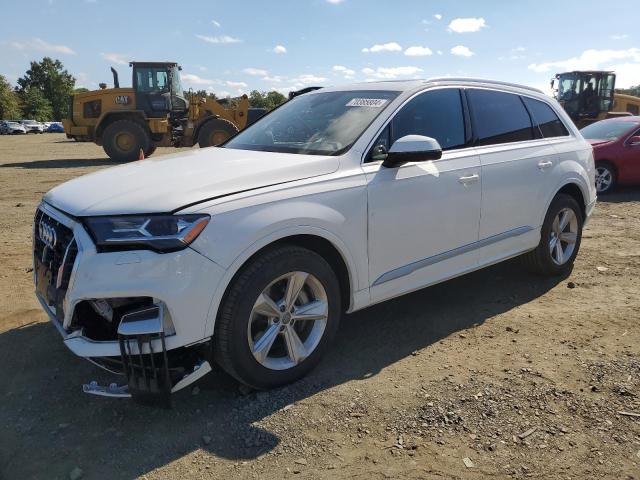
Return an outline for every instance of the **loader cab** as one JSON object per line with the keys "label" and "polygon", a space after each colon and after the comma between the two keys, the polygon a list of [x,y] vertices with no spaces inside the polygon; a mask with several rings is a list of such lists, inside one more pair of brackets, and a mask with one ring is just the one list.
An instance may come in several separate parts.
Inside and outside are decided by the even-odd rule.
{"label": "loader cab", "polygon": [[605,71],[574,71],[557,74],[551,84],[557,86],[556,98],[574,121],[604,118],[613,106],[614,89],[616,76],[613,72]]}
{"label": "loader cab", "polygon": [[164,117],[168,115],[172,117],[181,117],[188,111],[188,102],[185,98],[181,83],[180,74],[181,69],[178,64],[170,62],[131,62],[130,64],[133,68],[132,84],[135,92],[136,104],[136,109],[144,111],[148,117]]}

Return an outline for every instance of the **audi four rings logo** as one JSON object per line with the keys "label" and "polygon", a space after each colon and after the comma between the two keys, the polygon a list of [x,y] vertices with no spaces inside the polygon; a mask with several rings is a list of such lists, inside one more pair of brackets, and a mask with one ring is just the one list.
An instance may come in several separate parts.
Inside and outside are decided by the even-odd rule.
{"label": "audi four rings logo", "polygon": [[47,246],[52,249],[56,246],[57,240],[57,234],[55,228],[47,223],[41,222],[38,228],[38,232],[40,240]]}

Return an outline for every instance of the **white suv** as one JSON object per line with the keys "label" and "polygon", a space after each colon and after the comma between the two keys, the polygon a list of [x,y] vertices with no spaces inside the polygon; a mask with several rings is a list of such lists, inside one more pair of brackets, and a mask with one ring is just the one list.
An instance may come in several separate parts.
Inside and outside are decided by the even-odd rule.
{"label": "white suv", "polygon": [[71,351],[127,378],[123,385],[99,386],[95,381],[83,387],[88,393],[167,401],[170,392],[183,388],[209,371],[213,361],[244,384],[263,390],[299,379],[320,361],[335,333],[342,315],[519,255],[538,273],[557,276],[569,271],[579,250],[583,225],[592,211],[596,200],[592,149],[556,102],[536,90],[511,84],[469,79],[442,78],[423,81],[367,83],[306,93],[289,101],[220,146],[110,168],[65,183],[47,193],[36,214],[34,229],[34,267],[37,295]]}

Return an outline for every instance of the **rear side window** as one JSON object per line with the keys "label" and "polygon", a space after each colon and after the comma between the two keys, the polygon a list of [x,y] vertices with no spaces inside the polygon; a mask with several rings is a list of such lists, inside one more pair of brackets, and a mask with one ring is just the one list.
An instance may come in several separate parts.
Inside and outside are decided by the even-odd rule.
{"label": "rear side window", "polygon": [[460,92],[458,89],[439,89],[420,94],[408,102],[393,119],[391,123],[392,145],[395,140],[407,135],[421,135],[435,138],[444,150],[463,147],[465,143],[465,127],[464,116]]}
{"label": "rear side window", "polygon": [[486,90],[470,89],[468,91],[475,128],[478,138],[478,145],[486,145],[499,144],[531,140],[535,138],[531,119],[519,96],[509,93]]}
{"label": "rear side window", "polygon": [[522,97],[522,98],[533,118],[539,127],[543,137],[547,138],[567,136],[569,133],[564,125],[550,106],[543,102],[527,97]]}

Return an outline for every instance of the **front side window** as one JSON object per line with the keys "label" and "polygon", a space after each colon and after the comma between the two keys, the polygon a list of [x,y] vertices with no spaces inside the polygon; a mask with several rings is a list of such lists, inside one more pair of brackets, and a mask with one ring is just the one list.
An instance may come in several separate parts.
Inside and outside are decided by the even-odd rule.
{"label": "front side window", "polygon": [[478,138],[478,145],[491,145],[531,140],[535,138],[531,119],[521,100],[518,95],[503,92],[475,89],[470,89],[467,94],[471,104],[471,110],[474,120],[474,125]]}
{"label": "front side window", "polygon": [[225,144],[223,148],[289,153],[324,155],[338,155],[349,149],[377,116],[398,96],[399,92],[380,90],[353,90],[349,91],[322,92],[300,95],[287,102],[238,134]]}
{"label": "front side window", "polygon": [[559,137],[570,135],[562,122],[550,106],[543,102],[527,97],[522,97],[523,100],[538,126],[544,138]]}
{"label": "front side window", "polygon": [[465,126],[463,109],[459,89],[439,89],[426,92],[410,100],[393,119],[391,123],[391,144],[401,137],[408,135],[421,135],[436,139],[444,150],[463,147],[465,143]]}

